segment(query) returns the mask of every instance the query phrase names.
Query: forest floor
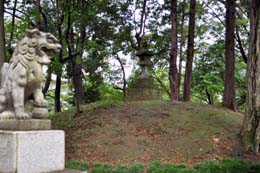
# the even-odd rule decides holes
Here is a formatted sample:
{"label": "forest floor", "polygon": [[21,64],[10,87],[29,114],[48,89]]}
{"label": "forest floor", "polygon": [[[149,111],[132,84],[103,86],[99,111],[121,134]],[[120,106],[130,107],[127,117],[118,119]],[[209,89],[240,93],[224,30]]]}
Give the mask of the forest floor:
{"label": "forest floor", "polygon": [[230,110],[220,107],[203,104],[163,101],[141,101],[137,102],[119,103],[108,104],[96,103],[88,105],[82,107],[83,113],[76,115],[74,114],[75,110],[71,110],[51,116],[53,128],[66,130],[66,159],[71,160],[86,161],[90,164],[100,162],[116,165],[120,164],[129,165],[136,162],[147,163],[154,161],[180,163],[191,165],[203,162],[207,160],[218,160],[227,157],[231,157],[239,155],[251,159],[260,159],[247,153],[243,154],[239,153],[241,148],[238,135],[242,124],[243,114],[230,111]]}

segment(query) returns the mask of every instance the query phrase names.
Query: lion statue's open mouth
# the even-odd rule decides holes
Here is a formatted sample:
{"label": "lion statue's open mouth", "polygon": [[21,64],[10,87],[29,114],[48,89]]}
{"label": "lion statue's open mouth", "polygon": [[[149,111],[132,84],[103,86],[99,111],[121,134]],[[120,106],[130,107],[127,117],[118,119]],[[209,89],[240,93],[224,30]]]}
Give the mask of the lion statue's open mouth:
{"label": "lion statue's open mouth", "polygon": [[60,45],[58,40],[52,35],[48,33],[46,33],[46,35],[47,39],[39,39],[39,54],[41,58],[38,61],[43,64],[48,64],[50,63],[52,58],[48,55],[48,53],[53,52],[53,51],[57,53],[60,52],[61,48],[61,45]]}

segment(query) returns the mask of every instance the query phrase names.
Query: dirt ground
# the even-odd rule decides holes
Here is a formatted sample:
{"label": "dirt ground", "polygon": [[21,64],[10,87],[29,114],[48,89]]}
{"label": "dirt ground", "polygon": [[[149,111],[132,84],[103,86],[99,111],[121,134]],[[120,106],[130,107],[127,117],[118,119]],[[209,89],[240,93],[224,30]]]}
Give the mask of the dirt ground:
{"label": "dirt ground", "polygon": [[66,131],[66,159],[71,160],[75,160],[86,161],[90,164],[98,162],[114,164],[115,165],[121,164],[128,165],[136,162],[147,163],[154,161],[181,163],[192,165],[203,162],[207,160],[217,160],[224,157],[243,156],[252,159],[260,159],[249,154],[242,154],[238,134],[242,124],[243,115],[240,113],[236,113],[224,108],[202,104],[198,104],[164,101],[153,101],[143,102],[138,102],[121,103],[105,104],[92,104],[83,107],[83,113],[75,116],[72,110],[58,114],[52,117],[53,127],[57,129],[62,129]]}

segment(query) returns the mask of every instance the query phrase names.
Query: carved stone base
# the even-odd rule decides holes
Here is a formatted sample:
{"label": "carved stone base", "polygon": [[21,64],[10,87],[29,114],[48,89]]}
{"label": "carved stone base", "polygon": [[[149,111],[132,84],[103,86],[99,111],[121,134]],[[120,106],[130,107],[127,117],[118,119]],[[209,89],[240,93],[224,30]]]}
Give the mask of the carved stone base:
{"label": "carved stone base", "polygon": [[65,142],[64,131],[56,130],[34,131],[6,131],[0,130],[0,173],[31,173],[56,172],[64,170],[65,156]]}
{"label": "carved stone base", "polygon": [[41,119],[37,119],[21,120],[12,119],[8,120],[0,120],[0,130],[17,130],[17,131],[21,130],[25,131],[30,130],[50,130],[51,128],[51,120],[46,119],[42,120]]}
{"label": "carved stone base", "polygon": [[127,89],[127,95],[126,100],[129,101],[133,101],[150,100],[161,100],[162,98],[162,91],[159,86],[156,85],[154,79],[149,77],[150,78],[140,78],[131,86]]}
{"label": "carved stone base", "polygon": [[32,118],[37,119],[47,119],[49,114],[48,109],[44,107],[34,107],[32,111]]}

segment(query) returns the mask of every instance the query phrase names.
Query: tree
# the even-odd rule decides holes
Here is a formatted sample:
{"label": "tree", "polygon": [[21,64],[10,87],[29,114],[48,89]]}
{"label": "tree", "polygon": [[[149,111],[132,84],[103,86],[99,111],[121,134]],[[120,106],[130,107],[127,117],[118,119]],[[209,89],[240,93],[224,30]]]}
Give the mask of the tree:
{"label": "tree", "polygon": [[235,0],[227,0],[226,3],[226,39],[225,46],[226,44],[225,51],[225,73],[224,90],[223,105],[235,111],[237,110],[236,106],[236,102],[235,97],[236,99],[235,90],[235,40],[234,42],[235,34]]}
{"label": "tree", "polygon": [[251,150],[256,153],[260,153],[260,94],[260,56],[259,58],[260,52],[260,31],[259,33],[260,27],[260,0],[250,0],[250,10],[251,14],[250,19],[250,30],[249,47],[249,51],[247,63],[247,89],[246,108],[244,120],[243,122],[243,126],[241,130],[241,135],[244,143],[247,150]]}
{"label": "tree", "polygon": [[179,98],[179,82],[178,78],[177,61],[177,46],[178,48],[177,41],[177,0],[171,0],[171,19],[172,23],[171,34],[171,44],[170,57],[169,64],[170,62],[169,73],[170,89],[171,93],[171,100],[178,100]]}
{"label": "tree", "polygon": [[180,41],[179,50],[179,64],[178,79],[179,95],[179,99],[183,99],[182,98],[180,95],[180,90],[182,75],[182,69],[183,53],[183,48],[185,40],[184,34],[184,30],[185,16],[186,16],[185,13],[186,0],[183,0],[182,5],[182,13],[181,17],[180,30],[180,39],[179,43]]}
{"label": "tree", "polygon": [[190,101],[191,93],[191,88],[192,72],[192,68],[194,52],[194,44],[195,26],[195,16],[196,0],[190,0],[190,7],[189,20],[189,24],[188,41],[188,47],[187,54],[186,67],[184,85],[184,89],[183,100],[186,101]]}
{"label": "tree", "polygon": [[4,0],[0,0],[0,70],[2,67],[3,63],[4,63],[6,58],[5,55],[5,38],[4,23]]}

